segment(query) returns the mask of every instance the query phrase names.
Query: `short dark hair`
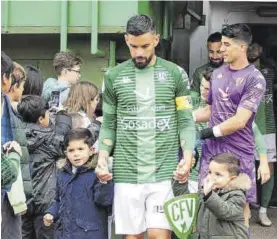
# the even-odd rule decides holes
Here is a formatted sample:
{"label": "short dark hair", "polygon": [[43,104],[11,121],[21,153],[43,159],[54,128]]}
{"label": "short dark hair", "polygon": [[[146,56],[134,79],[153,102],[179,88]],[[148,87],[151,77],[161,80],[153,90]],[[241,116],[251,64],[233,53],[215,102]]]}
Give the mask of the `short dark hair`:
{"label": "short dark hair", "polygon": [[94,145],[95,141],[93,136],[91,132],[86,128],[76,128],[71,130],[66,134],[64,142],[64,147],[65,151],[71,141],[78,140],[84,140],[84,143],[88,145],[89,149],[90,148]]}
{"label": "short dark hair", "polygon": [[6,55],[4,51],[1,51],[1,79],[4,75],[5,73],[6,77],[9,77],[12,73],[14,69],[14,65],[13,62],[10,57]]}
{"label": "short dark hair", "polygon": [[222,36],[223,35],[219,32],[215,32],[215,33],[210,34],[207,40],[208,44],[210,41],[212,43],[217,42],[221,42]]}
{"label": "short dark hair", "polygon": [[203,77],[204,77],[206,81],[210,81],[211,79],[212,74],[214,70],[212,67],[207,67],[203,73]]}
{"label": "short dark hair", "polygon": [[132,17],[128,20],[126,29],[126,33],[129,34],[136,36],[139,36],[149,32],[154,33],[156,32],[156,27],[154,22],[151,17],[148,16],[143,14],[139,14],[141,15],[136,15]]}
{"label": "short dark hair", "polygon": [[59,52],[55,54],[53,61],[53,66],[57,75],[61,75],[62,70],[66,69],[70,69],[74,67],[76,65],[81,65],[83,61],[80,57],[70,52]]}
{"label": "short dark hair", "polygon": [[229,173],[234,176],[238,176],[240,173],[240,162],[238,158],[236,157],[231,153],[223,153],[218,155],[217,155],[212,158],[212,162],[213,161],[219,164],[225,164]]}
{"label": "short dark hair", "polygon": [[243,41],[249,45],[251,44],[252,40],[252,34],[251,30],[248,25],[239,23],[239,24],[228,25],[223,28],[222,31],[222,36],[223,36],[237,40]]}
{"label": "short dark hair", "polygon": [[28,96],[23,96],[17,107],[18,112],[21,116],[24,122],[29,123],[37,123],[38,119],[41,117],[45,117],[45,114],[47,110],[47,106],[43,98],[39,96],[33,95],[26,95]]}
{"label": "short dark hair", "polygon": [[44,79],[40,71],[35,67],[31,65],[24,66],[24,67],[26,74],[26,79],[24,87],[23,94],[21,95],[36,95],[40,96],[42,95]]}

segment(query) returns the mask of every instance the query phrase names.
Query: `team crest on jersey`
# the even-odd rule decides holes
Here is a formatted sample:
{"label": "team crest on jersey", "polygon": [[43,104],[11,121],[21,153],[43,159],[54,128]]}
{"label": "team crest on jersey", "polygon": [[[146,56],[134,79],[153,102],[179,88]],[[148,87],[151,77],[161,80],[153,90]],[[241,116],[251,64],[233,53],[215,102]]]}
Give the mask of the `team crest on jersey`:
{"label": "team crest on jersey", "polygon": [[168,77],[167,78],[167,73],[165,72],[157,72],[157,75],[158,81],[163,83],[163,82],[167,81]]}
{"label": "team crest on jersey", "polygon": [[236,79],[236,86],[238,86],[242,84],[244,80],[245,79],[240,77]]}
{"label": "team crest on jersey", "polygon": [[217,75],[218,80],[219,79],[223,78],[223,74],[221,73]]}

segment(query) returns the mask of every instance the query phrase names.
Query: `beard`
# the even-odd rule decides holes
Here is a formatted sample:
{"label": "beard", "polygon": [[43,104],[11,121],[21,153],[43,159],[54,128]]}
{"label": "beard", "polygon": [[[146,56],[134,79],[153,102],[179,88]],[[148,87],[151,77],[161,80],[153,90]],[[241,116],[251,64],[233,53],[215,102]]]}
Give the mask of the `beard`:
{"label": "beard", "polygon": [[[143,57],[141,56],[132,58],[132,60],[134,63],[136,68],[141,69],[143,69],[147,67],[151,61],[153,57],[153,54],[151,55],[147,58],[148,57]],[[135,60],[144,60],[144,62],[138,62]]]}
{"label": "beard", "polygon": [[248,56],[248,61],[251,63],[253,63],[257,61],[260,57],[261,56]]}
{"label": "beard", "polygon": [[210,63],[211,66],[215,68],[217,68],[223,65],[224,61],[223,57],[220,61],[214,61],[211,59],[209,59]]}

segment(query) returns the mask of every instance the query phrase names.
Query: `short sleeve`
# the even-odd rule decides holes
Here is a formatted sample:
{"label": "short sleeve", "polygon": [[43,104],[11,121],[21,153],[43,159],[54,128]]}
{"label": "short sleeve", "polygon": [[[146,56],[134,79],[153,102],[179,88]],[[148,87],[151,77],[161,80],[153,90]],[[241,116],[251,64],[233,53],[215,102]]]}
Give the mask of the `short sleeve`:
{"label": "short sleeve", "polygon": [[259,105],[261,101],[263,98],[265,92],[266,86],[265,80],[262,74],[258,71],[256,71],[254,76],[248,78],[245,85],[241,100],[238,107],[241,107],[251,111],[256,114]]}
{"label": "short sleeve", "polygon": [[176,93],[176,97],[185,96],[191,95],[190,94],[190,88],[189,79],[187,74],[184,69],[178,66],[179,72],[180,73],[178,77],[177,76]]}

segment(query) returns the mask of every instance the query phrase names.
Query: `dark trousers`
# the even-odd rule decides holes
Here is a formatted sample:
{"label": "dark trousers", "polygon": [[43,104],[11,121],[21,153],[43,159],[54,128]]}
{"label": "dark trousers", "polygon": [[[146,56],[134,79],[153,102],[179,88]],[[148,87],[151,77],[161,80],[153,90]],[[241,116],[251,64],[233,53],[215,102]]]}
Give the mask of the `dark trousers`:
{"label": "dark trousers", "polygon": [[15,216],[13,212],[13,209],[10,204],[6,193],[4,194],[3,195],[2,201],[1,215],[2,213],[1,233],[1,238],[6,239],[22,239],[21,226],[21,216]]}
{"label": "dark trousers", "polygon": [[43,222],[43,216],[45,215],[27,215],[29,214],[22,216],[22,239],[54,239],[54,225],[53,223],[50,227],[46,227]]}

